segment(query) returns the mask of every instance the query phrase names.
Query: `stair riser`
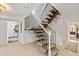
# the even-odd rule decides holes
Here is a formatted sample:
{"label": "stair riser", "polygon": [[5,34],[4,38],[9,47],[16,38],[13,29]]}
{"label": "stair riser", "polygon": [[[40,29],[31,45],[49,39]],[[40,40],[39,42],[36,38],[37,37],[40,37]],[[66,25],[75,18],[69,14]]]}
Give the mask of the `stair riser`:
{"label": "stair riser", "polygon": [[43,37],[39,37],[39,39],[48,39],[44,37]]}
{"label": "stair riser", "polygon": [[39,39],[37,40],[35,41],[37,42],[46,40],[44,39]]}
{"label": "stair riser", "polygon": [[33,32],[46,32],[43,30],[44,31],[39,30]]}
{"label": "stair riser", "polygon": [[45,34],[44,30],[43,32],[33,32],[36,34]]}
{"label": "stair riser", "polygon": [[33,33],[38,36],[39,35],[45,35],[45,33]]}
{"label": "stair riser", "polygon": [[47,42],[43,43],[37,42],[37,45],[41,47],[43,47],[46,43]]}
{"label": "stair riser", "polygon": [[44,35],[42,36],[35,36],[39,38],[40,37],[44,37]]}

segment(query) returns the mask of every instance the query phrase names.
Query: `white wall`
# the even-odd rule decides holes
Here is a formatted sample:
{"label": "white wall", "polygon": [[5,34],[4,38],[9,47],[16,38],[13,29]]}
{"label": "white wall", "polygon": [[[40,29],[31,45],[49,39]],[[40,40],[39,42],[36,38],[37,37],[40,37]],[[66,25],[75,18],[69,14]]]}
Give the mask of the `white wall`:
{"label": "white wall", "polygon": [[[35,41],[35,39],[36,39],[34,34],[33,31],[25,30],[24,31],[25,22],[23,17],[22,20],[22,33],[20,32],[19,36],[20,34],[20,39],[19,39],[22,44],[32,43],[31,42]],[[20,22],[21,22],[21,21],[20,20]]]}
{"label": "white wall", "polygon": [[0,20],[0,45],[8,44],[7,43],[7,24],[5,20]]}
{"label": "white wall", "polygon": [[[29,31],[29,30],[24,30],[24,26],[25,26],[24,16],[21,20],[20,22],[22,21],[22,33],[20,33],[20,42],[24,44],[30,43],[36,40],[35,39],[38,39],[35,37],[35,34],[33,33],[33,31]],[[42,8],[42,5],[41,8],[39,7],[41,4],[36,4],[36,6],[34,6],[33,10],[30,10],[36,13],[34,14],[37,17],[39,21],[40,20],[39,17],[41,13],[41,8]],[[33,18],[31,18],[32,19],[32,25],[33,27],[38,27],[39,25]],[[31,14],[28,13],[28,15],[27,16],[25,16],[26,17]],[[36,9],[38,9],[37,11]],[[35,11],[36,11],[36,12]],[[37,12],[38,12],[38,13]],[[37,16],[38,16],[38,17]]]}
{"label": "white wall", "polygon": [[60,15],[59,17],[54,19],[51,23],[50,26],[51,24],[54,29],[55,27],[56,33],[56,43],[61,46],[63,46],[64,42],[67,38],[67,24],[65,20],[63,20],[63,19]]}
{"label": "white wall", "polygon": [[33,32],[31,32],[28,30],[24,30],[23,41],[22,39],[23,44],[30,43],[35,41],[35,37]]}
{"label": "white wall", "polygon": [[67,4],[57,3],[55,4],[51,4],[54,5],[56,9],[59,9],[57,10],[61,13],[60,14],[57,18],[53,20],[51,24],[53,28],[54,27],[57,31],[57,35],[56,38],[57,44],[63,46],[68,39],[68,27],[70,23],[75,22],[79,22],[79,15],[78,17],[79,14],[79,10],[78,12],[79,8],[78,9],[79,5],[77,4]]}
{"label": "white wall", "polygon": [[69,25],[74,22],[79,22],[78,17],[77,19],[75,15],[75,19],[74,17],[73,19],[72,16],[69,16],[72,18],[68,18],[69,19],[62,17],[64,15],[60,15],[59,18],[55,19],[54,18],[54,22],[53,20],[51,24],[53,28],[54,27],[55,28],[57,32],[56,41],[58,45],[62,46],[68,41],[68,37]]}

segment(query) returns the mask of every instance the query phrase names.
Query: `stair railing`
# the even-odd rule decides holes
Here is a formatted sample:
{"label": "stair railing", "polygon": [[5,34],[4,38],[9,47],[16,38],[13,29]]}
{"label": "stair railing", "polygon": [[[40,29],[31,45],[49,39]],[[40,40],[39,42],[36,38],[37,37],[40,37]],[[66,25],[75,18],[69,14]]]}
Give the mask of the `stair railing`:
{"label": "stair railing", "polygon": [[41,21],[37,20],[37,17],[36,19],[34,15],[31,14],[31,16],[33,16],[33,17],[42,28],[46,33],[48,36],[49,41],[48,39],[49,43],[49,46],[48,55],[51,56],[51,43],[50,45],[51,41],[51,31],[50,30],[46,30],[40,22]]}
{"label": "stair railing", "polygon": [[[48,27],[52,29],[51,33],[52,31],[55,35],[54,36],[55,41],[54,39],[54,43],[56,43],[56,38],[57,30],[45,21],[45,22],[48,26]],[[42,19],[41,16],[40,18]],[[43,20],[45,20],[44,18]],[[56,44],[55,45],[56,47]]]}
{"label": "stair railing", "polygon": [[[51,5],[53,4],[47,3],[46,2],[45,8],[44,6],[43,10],[41,14],[41,17],[39,18],[43,19],[41,18],[43,14],[45,9],[46,9],[49,4]],[[50,27],[56,32],[55,28],[54,28],[49,24],[46,22],[45,23]],[[53,8],[55,9],[54,6]],[[45,20],[44,18],[43,20]]]}
{"label": "stair railing", "polygon": [[45,21],[46,24],[51,28],[52,28],[52,30],[56,33],[57,32],[56,29],[49,24]]}
{"label": "stair railing", "polygon": [[[47,22],[45,22],[48,25],[49,29],[47,30],[46,28],[44,28],[44,26],[40,22],[32,13],[31,15],[34,18],[34,20],[36,20],[36,21],[42,28],[46,33],[48,35],[48,41],[49,41],[49,50],[48,51],[48,55],[51,56],[53,54],[51,53],[51,41],[52,39],[51,38],[53,36],[53,41],[55,43],[55,47],[56,47],[56,33],[58,32],[55,30],[55,28],[52,27],[50,24],[47,23]],[[45,8],[47,8],[48,5],[49,3],[46,4],[46,6],[43,11],[42,13],[44,12]],[[42,19],[41,16],[40,19]],[[43,20],[45,20],[44,18]],[[53,32],[53,35],[52,35]],[[42,15],[41,15],[42,16]],[[51,30],[52,30],[52,31]]]}
{"label": "stair railing", "polygon": [[37,21],[37,22],[48,35],[48,32],[43,26],[40,22],[40,21],[36,19],[38,18],[35,18],[35,16],[31,14],[31,15],[34,19],[35,20]]}
{"label": "stair railing", "polygon": [[[53,39],[54,43],[56,43],[56,33],[57,33],[56,29],[49,24],[45,21],[45,23],[49,26],[47,27],[51,28],[53,33],[55,33],[54,35],[54,39],[55,39],[54,41]],[[43,14],[45,9],[46,9],[49,4],[52,6],[52,4],[48,3],[47,3],[43,9],[42,13],[40,18],[43,20],[44,20],[46,19],[42,19],[42,14]],[[55,9],[54,6],[53,8]],[[58,11],[58,10],[57,9],[57,11]],[[57,44],[55,44],[55,45],[56,45]]]}

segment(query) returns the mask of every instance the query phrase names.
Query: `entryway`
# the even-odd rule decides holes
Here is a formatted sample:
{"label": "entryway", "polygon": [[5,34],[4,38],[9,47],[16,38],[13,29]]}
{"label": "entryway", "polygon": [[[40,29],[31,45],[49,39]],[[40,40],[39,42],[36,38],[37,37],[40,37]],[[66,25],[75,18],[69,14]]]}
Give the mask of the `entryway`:
{"label": "entryway", "polygon": [[78,21],[76,22],[69,22],[68,25],[68,40],[66,44],[66,49],[70,51],[79,55],[79,22]]}
{"label": "entryway", "polygon": [[7,21],[7,41],[8,43],[17,42],[18,41],[19,31],[19,27],[18,22],[14,21]]}

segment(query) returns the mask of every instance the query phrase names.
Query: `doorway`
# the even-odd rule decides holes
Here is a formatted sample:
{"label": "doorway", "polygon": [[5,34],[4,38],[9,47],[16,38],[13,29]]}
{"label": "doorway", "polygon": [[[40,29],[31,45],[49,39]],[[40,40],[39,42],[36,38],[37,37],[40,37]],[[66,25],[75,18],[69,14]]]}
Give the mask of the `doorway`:
{"label": "doorway", "polygon": [[67,49],[72,52],[77,53],[79,53],[79,22],[71,22],[69,23],[68,24],[68,31],[67,29],[68,33],[68,39],[67,43],[66,48]]}
{"label": "doorway", "polygon": [[7,21],[7,39],[8,43],[18,42],[19,40],[18,41],[19,33],[19,27],[18,22],[14,21]]}

